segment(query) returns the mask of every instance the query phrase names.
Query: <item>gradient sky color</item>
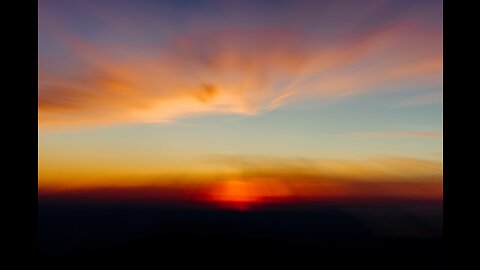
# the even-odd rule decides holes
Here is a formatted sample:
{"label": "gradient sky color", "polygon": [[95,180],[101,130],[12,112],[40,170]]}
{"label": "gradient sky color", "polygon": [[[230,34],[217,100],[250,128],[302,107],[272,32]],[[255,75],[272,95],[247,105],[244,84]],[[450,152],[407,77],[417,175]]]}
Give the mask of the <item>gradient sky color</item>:
{"label": "gradient sky color", "polygon": [[409,181],[442,183],[443,45],[442,1],[113,1],[58,1],[42,0],[38,7],[38,98],[39,188],[71,186],[104,186],[162,184],[172,175],[192,181],[253,175],[327,175],[331,181]]}

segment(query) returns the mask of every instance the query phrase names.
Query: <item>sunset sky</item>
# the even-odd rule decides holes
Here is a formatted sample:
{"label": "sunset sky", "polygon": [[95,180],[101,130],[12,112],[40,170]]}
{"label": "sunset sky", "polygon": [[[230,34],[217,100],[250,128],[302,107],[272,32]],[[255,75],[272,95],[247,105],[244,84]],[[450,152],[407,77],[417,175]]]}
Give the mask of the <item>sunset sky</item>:
{"label": "sunset sky", "polygon": [[[320,183],[361,182],[429,183],[438,186],[442,183],[443,105],[443,44],[442,1],[195,1],[191,0],[147,1],[42,1],[38,4],[38,159],[39,190],[73,186],[88,187],[147,186],[176,186],[182,178],[189,183],[222,183],[222,190],[232,187],[238,193],[230,196],[260,196],[265,188],[259,187],[267,182],[272,195],[297,194],[299,189],[286,188],[278,183],[287,181],[295,186],[308,182],[314,193]],[[240,190],[251,184],[257,195]],[[442,194],[438,187],[432,194]],[[218,196],[229,196],[229,191]]]}

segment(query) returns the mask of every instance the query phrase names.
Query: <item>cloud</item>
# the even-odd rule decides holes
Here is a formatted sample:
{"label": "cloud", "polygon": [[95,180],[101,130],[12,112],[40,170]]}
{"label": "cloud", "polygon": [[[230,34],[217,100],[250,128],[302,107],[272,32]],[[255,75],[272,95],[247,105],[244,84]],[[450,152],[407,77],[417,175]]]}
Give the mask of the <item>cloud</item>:
{"label": "cloud", "polygon": [[[360,160],[343,160],[296,158],[283,158],[272,156],[254,156],[216,155],[206,156],[194,162],[189,162],[188,170],[172,174],[159,173],[146,175],[124,174],[120,176],[101,177],[95,178],[94,174],[88,172],[87,177],[77,175],[56,177],[51,179],[39,176],[39,196],[59,195],[68,198],[89,198],[88,193],[95,190],[97,199],[106,200],[110,198],[160,201],[165,200],[209,200],[213,198],[236,201],[250,198],[267,202],[274,202],[278,199],[299,200],[312,200],[391,199],[442,199],[443,193],[442,181],[443,175],[441,161],[392,156],[379,157]],[[212,169],[208,175],[201,171],[206,168]],[[230,168],[223,173],[219,172],[218,168]]]}
{"label": "cloud", "polygon": [[397,180],[430,178],[437,179],[442,175],[442,162],[437,160],[422,159],[399,156],[382,156],[355,160],[314,158],[292,157],[261,156],[257,155],[249,156],[235,155],[208,155],[195,162],[191,162],[191,170],[197,172],[204,168],[209,168],[215,171],[220,171],[219,168],[231,175],[278,176],[286,177],[293,176],[293,182],[295,177],[301,175],[306,179],[310,177],[322,179],[335,179],[335,181],[348,181],[352,180],[369,181],[388,181],[388,179]]}
{"label": "cloud", "polygon": [[[105,32],[99,23],[98,36],[105,35],[110,38],[99,39],[70,28],[60,26],[63,19],[56,19],[54,14],[44,13],[40,12],[40,41],[47,44],[39,50],[38,110],[40,127],[104,125],[134,123],[170,123],[186,116],[216,113],[230,113],[242,115],[254,115],[307,99],[327,97],[339,97],[389,89],[395,86],[413,85],[419,82],[436,82],[442,78],[442,38],[441,29],[427,25],[417,18],[407,20],[401,19],[371,27],[363,27],[352,24],[341,31],[336,29],[325,39],[323,32],[313,34],[306,23],[289,27],[289,23],[266,27],[262,24],[245,27],[228,24],[224,27],[212,26],[209,18],[200,21],[193,15],[185,22],[183,31],[175,33],[168,24],[159,30],[123,31],[121,25],[134,30],[148,24],[148,20],[136,15],[134,20],[123,20],[117,16],[112,23],[112,14],[99,10],[93,11],[96,20],[109,22],[112,31]],[[45,25],[51,25],[53,20],[57,25],[52,33]],[[137,40],[145,40],[150,46],[140,46]],[[335,23],[335,18],[330,18],[325,24]]]}
{"label": "cloud", "polygon": [[444,132],[438,131],[374,131],[370,132],[352,132],[343,135],[355,137],[376,138],[442,138]]}
{"label": "cloud", "polygon": [[435,91],[437,92],[431,92],[424,94],[415,96],[402,101],[395,105],[394,108],[400,108],[407,107],[420,106],[433,104],[442,102],[443,100],[443,92]]}

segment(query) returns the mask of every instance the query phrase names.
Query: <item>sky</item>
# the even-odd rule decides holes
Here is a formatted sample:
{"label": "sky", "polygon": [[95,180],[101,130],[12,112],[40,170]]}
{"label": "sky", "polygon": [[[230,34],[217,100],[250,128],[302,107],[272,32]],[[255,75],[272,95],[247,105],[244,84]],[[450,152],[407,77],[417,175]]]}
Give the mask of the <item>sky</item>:
{"label": "sky", "polygon": [[266,175],[275,182],[304,183],[307,175],[317,179],[315,183],[366,182],[441,183],[443,159],[443,44],[442,1],[196,1],[192,0],[164,1],[57,1],[43,0],[38,3],[38,159],[39,190],[68,187],[177,186],[181,183],[231,183],[240,190],[247,183],[263,183]]}

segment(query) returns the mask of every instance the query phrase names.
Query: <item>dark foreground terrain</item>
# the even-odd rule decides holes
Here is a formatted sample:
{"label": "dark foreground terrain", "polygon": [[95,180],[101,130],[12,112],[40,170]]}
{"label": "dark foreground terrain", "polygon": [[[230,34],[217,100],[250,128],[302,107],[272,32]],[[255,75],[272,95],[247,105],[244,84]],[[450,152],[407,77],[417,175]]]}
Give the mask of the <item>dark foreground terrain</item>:
{"label": "dark foreground terrain", "polygon": [[155,205],[124,203],[95,203],[47,200],[40,199],[38,205],[39,212],[38,225],[40,264],[65,266],[101,263],[116,265],[148,263],[160,269],[168,263],[182,264],[193,263],[199,266],[219,265],[226,270],[238,264],[260,261],[278,265],[285,261],[299,263],[309,261],[316,269],[329,264],[340,265],[382,265],[390,268],[396,266],[437,268],[446,262],[443,239],[441,203],[424,202],[341,205],[315,205],[278,206],[246,211],[222,210],[204,207],[191,207],[175,205]]}

